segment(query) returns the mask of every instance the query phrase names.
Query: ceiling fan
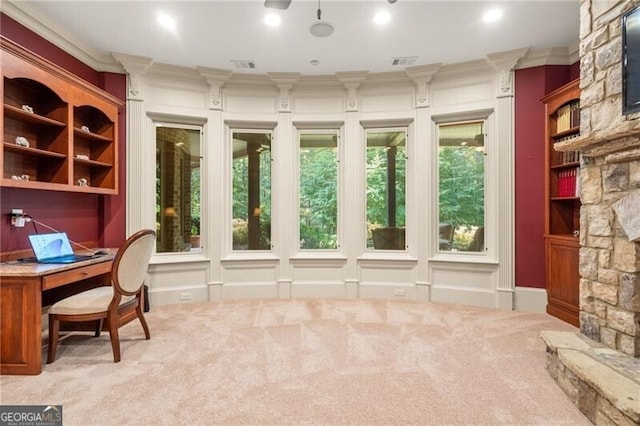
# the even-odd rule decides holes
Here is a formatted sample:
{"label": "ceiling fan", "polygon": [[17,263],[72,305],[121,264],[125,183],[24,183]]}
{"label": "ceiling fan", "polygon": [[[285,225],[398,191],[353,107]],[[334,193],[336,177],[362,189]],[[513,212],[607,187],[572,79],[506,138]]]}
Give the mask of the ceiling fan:
{"label": "ceiling fan", "polygon": [[[264,2],[264,6],[268,8],[272,8],[276,9],[285,10],[290,6],[292,0],[265,0]],[[398,1],[396,0],[387,0],[388,3],[392,4]]]}

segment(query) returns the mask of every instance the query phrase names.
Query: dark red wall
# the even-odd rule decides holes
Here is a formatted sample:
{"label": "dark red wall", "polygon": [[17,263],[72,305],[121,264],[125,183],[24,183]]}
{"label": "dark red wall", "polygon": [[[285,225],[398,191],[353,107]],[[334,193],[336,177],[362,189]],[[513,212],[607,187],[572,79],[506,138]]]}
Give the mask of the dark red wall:
{"label": "dark red wall", "polygon": [[541,288],[545,288],[544,225],[544,154],[545,120],[544,106],[539,100],[555,89],[571,81],[577,67],[573,66],[542,66],[515,71],[515,274],[516,286]]}
{"label": "dark red wall", "polygon": [[[126,104],[124,101],[118,112],[118,126],[119,137],[118,152],[119,168],[118,172],[119,180],[119,188],[118,195],[112,196],[104,196],[100,197],[102,214],[99,229],[103,233],[100,235],[103,247],[119,247],[126,238],[126,134]],[[126,99],[126,76],[121,74],[103,73],[101,77],[103,81],[103,89],[117,96],[121,99]]]}
{"label": "dark red wall", "polygon": [[[32,225],[21,228],[11,227],[8,215],[12,208],[20,208],[37,220],[59,230],[67,232],[71,240],[82,242],[94,242],[101,247],[119,247],[125,238],[125,212],[126,128],[124,100],[126,95],[126,76],[122,74],[106,73],[97,72],[41,37],[35,34],[4,14],[0,14],[0,34],[96,86],[101,88],[124,101],[118,116],[119,135],[119,194],[115,196],[84,194],[55,191],[29,190],[14,188],[2,188],[0,195],[0,233],[1,237],[0,252],[4,253],[29,248],[27,234],[35,232]],[[38,227],[39,232],[47,232],[45,227]]]}

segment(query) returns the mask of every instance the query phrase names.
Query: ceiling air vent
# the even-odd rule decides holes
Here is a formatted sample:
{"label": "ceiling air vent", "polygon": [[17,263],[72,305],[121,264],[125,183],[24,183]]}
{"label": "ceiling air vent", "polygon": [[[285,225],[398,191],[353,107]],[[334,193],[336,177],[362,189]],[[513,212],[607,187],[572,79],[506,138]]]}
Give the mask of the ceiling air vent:
{"label": "ceiling air vent", "polygon": [[406,66],[413,65],[418,57],[394,57],[396,58],[392,58],[392,66]]}
{"label": "ceiling air vent", "polygon": [[256,67],[255,61],[251,60],[232,60],[230,61],[235,69],[245,69],[243,70],[255,69]]}

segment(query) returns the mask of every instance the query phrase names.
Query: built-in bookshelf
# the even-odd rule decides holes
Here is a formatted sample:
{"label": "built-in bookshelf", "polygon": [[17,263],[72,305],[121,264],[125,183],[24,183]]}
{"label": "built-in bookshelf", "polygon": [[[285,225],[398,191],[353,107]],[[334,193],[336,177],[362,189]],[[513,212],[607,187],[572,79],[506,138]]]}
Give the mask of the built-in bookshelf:
{"label": "built-in bookshelf", "polygon": [[3,111],[0,129],[3,139],[0,155],[1,178],[0,186],[11,187],[106,194],[118,193],[117,170],[118,107],[121,103],[118,99],[6,39],[1,38],[0,53]]}
{"label": "built-in bookshelf", "polygon": [[545,105],[546,121],[545,144],[545,250],[546,286],[548,299],[547,312],[574,325],[579,327],[579,243],[580,221],[580,168],[581,160],[580,153],[576,151],[556,151],[557,144],[578,137],[580,133],[580,96],[579,81],[575,80],[545,96],[542,101]]}

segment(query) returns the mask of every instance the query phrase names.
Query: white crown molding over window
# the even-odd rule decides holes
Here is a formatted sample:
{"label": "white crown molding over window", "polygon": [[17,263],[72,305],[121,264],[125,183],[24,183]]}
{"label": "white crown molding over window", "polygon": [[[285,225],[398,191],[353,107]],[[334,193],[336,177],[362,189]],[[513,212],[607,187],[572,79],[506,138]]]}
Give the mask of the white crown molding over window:
{"label": "white crown molding over window", "polygon": [[368,72],[363,72],[355,71],[353,72],[342,72],[336,73],[336,77],[342,82],[347,92],[347,112],[359,111],[358,93],[358,89],[361,83],[366,79]]}
{"label": "white crown molding over window", "polygon": [[274,82],[280,91],[279,104],[279,108],[278,112],[291,112],[291,89],[300,77],[300,73],[267,73],[268,77]]}
{"label": "white crown molding over window", "polygon": [[428,85],[432,78],[438,71],[442,65],[441,63],[428,65],[408,67],[406,70],[407,75],[413,80],[416,86],[416,108],[423,108],[429,106],[429,98]]}
{"label": "white crown molding over window", "polygon": [[519,60],[526,55],[529,48],[523,48],[505,52],[495,53],[487,55],[487,60],[499,75],[498,82],[498,97],[513,96],[513,83],[512,72]]}
{"label": "white crown molding over window", "polygon": [[141,80],[147,71],[153,64],[153,59],[144,57],[128,55],[126,54],[113,53],[113,57],[121,64],[128,74],[127,99],[142,100],[144,96],[143,89],[143,83]]}
{"label": "white crown molding over window", "polygon": [[232,72],[227,70],[223,70],[214,68],[201,67],[197,67],[197,69],[210,86],[209,93],[209,108],[213,110],[222,110],[222,88],[231,76]]}

